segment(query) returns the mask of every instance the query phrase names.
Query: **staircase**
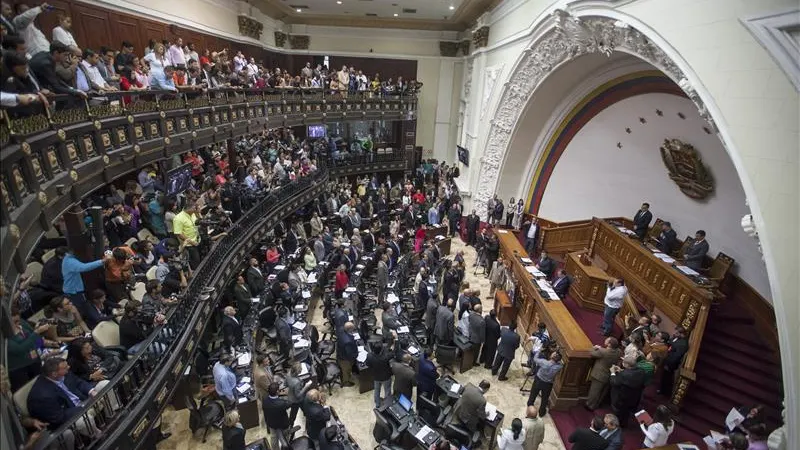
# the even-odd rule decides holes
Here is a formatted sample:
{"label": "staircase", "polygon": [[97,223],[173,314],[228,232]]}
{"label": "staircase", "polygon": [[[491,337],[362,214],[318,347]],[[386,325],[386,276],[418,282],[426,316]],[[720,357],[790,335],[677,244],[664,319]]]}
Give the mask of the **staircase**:
{"label": "staircase", "polygon": [[752,319],[736,297],[728,297],[721,305],[713,307],[710,313],[696,365],[696,381],[689,387],[679,419],[681,426],[700,435],[707,435],[709,430],[723,431],[725,418],[732,407],[747,406],[762,404],[766,406],[768,430],[780,425],[780,414],[782,398],[781,368],[779,359],[761,339]]}

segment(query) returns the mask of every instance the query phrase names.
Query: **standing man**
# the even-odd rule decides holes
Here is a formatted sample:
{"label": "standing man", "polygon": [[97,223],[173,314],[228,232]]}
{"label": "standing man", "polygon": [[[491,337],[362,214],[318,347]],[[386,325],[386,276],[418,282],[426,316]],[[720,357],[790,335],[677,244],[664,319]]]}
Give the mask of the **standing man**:
{"label": "standing man", "polygon": [[428,225],[438,225],[439,221],[439,213],[437,205],[432,203],[427,213]]}
{"label": "standing man", "polygon": [[[482,313],[482,305],[479,303],[473,306],[472,311],[469,312],[468,320],[469,340],[472,345],[474,355],[480,355],[480,349],[485,340],[486,329],[485,320],[481,313]],[[476,365],[479,362],[475,361]]]}
{"label": "standing man", "polygon": [[615,316],[617,315],[623,304],[625,296],[627,295],[628,291],[622,278],[617,278],[608,282],[607,291],[604,301],[604,311],[602,327],[602,334],[607,337],[611,335],[613,330]]}
{"label": "standing man", "polygon": [[591,421],[589,428],[577,428],[569,435],[568,440],[572,445],[572,450],[605,450],[607,442],[600,434],[601,431],[605,429],[603,418],[599,416],[594,416]]}
{"label": "standing man", "polygon": [[386,293],[386,289],[388,285],[388,255],[385,253],[381,254],[380,259],[377,265],[376,274],[376,281],[378,292],[377,298],[378,304],[382,304],[385,300]]}
{"label": "standing man", "polygon": [[391,363],[391,369],[394,377],[393,388],[393,396],[405,395],[407,399],[412,399],[413,387],[417,384],[416,379],[416,374],[414,370],[411,366],[412,358],[408,353],[403,354],[401,362],[396,361]]}
{"label": "standing man", "polygon": [[640,401],[644,387],[646,374],[637,364],[636,356],[624,357],[622,363],[622,369],[618,366],[612,366],[610,375],[611,395],[611,405],[612,409],[619,419],[620,426],[624,427],[632,413],[636,410]]}
{"label": "standing man", "polygon": [[534,363],[538,369],[534,378],[534,383],[527,403],[528,407],[533,405],[537,396],[541,395],[541,399],[539,409],[539,416],[544,417],[547,413],[547,408],[551,391],[554,383],[554,379],[563,367],[560,354],[554,351],[551,355],[549,359],[542,359],[538,353],[534,358]]}
{"label": "standing man", "polygon": [[484,395],[490,387],[490,383],[486,380],[482,380],[477,387],[470,383],[465,386],[461,398],[456,402],[453,412],[453,416],[459,420],[471,433],[483,430],[486,417],[487,417],[486,408],[486,400]]}
{"label": "standing man", "polygon": [[491,269],[489,273],[490,288],[489,297],[490,299],[494,299],[496,290],[499,288],[503,288],[506,284],[506,269],[503,258],[499,258],[496,262]]}
{"label": "standing man", "polygon": [[182,247],[188,252],[190,266],[194,271],[201,262],[201,257],[199,249],[199,237],[198,230],[195,224],[198,218],[196,214],[197,212],[194,202],[186,202],[181,212],[174,217],[173,222],[173,232],[180,242]]}
{"label": "standing man", "polygon": [[306,397],[306,393],[310,390],[314,382],[311,379],[304,384],[300,377],[303,369],[302,364],[298,362],[293,364],[292,369],[286,377],[284,382],[286,387],[287,399],[291,405],[289,420],[289,425],[293,426],[296,420],[297,414],[303,403]]}
{"label": "standing man", "polygon": [[480,225],[480,219],[475,210],[473,209],[470,215],[467,216],[466,223],[467,245],[475,246],[477,236],[477,232]]}
{"label": "standing man", "polygon": [[634,224],[634,231],[640,240],[644,240],[647,234],[652,218],[652,214],[649,210],[649,203],[643,203],[640,208],[635,215],[633,220]]}
{"label": "standing man", "polygon": [[525,232],[526,241],[525,239],[525,249],[529,257],[533,257],[535,253],[536,247],[538,240],[540,227],[538,223],[538,218],[533,216],[531,220],[528,224],[528,228]]}
{"label": "standing man", "polygon": [[674,229],[672,229],[670,222],[666,221],[662,223],[662,228],[657,240],[656,247],[662,252],[669,255],[674,251],[677,245],[677,235]]}
{"label": "standing man", "polygon": [[227,406],[236,404],[236,396],[235,391],[237,379],[232,367],[236,363],[236,359],[231,354],[223,354],[218,361],[213,367],[212,371],[215,384],[215,390],[217,394]]}
{"label": "standing man", "polygon": [[88,309],[88,302],[85,296],[85,289],[81,273],[88,272],[103,267],[105,260],[101,259],[87,263],[80,262],[72,251],[67,250],[61,262],[61,276],[63,281],[62,288],[64,293],[78,309],[81,314]]}
{"label": "standing man", "polygon": [[703,260],[709,249],[709,243],[705,240],[706,232],[703,230],[698,230],[695,235],[695,241],[686,251],[684,255],[684,260],[686,265],[694,270],[699,272],[702,268]]}
{"label": "standing man", "polygon": [[349,387],[354,386],[352,379],[352,368],[358,354],[358,348],[353,335],[356,329],[354,323],[347,321],[337,337],[337,357],[340,368],[342,372],[342,387]]}
{"label": "standing man", "polygon": [[[392,381],[392,369],[390,365],[391,357],[391,352],[386,349],[382,342],[373,343],[373,352],[368,353],[366,361],[367,366],[371,368],[373,372],[374,384],[374,398],[375,408],[380,408],[384,399],[388,399],[392,395],[391,391]],[[386,395],[381,399],[381,389]]]}
{"label": "standing man", "polygon": [[308,436],[314,444],[314,448],[319,448],[319,440],[320,432],[326,427],[327,423],[331,416],[330,409],[324,403],[324,398],[321,393],[316,389],[312,389],[307,393],[305,402],[303,407],[303,411],[306,418],[306,432]]}
{"label": "standing man", "polygon": [[659,393],[666,396],[671,396],[675,377],[675,372],[679,370],[681,364],[684,356],[687,353],[689,345],[686,335],[686,330],[682,326],[678,326],[669,344],[669,350],[663,362],[663,370]]}
{"label": "standing man", "polygon": [[265,282],[264,277],[259,267],[259,263],[257,258],[253,257],[250,260],[250,265],[246,272],[246,281],[253,297],[259,296],[265,287]]}
{"label": "standing man", "polygon": [[618,361],[621,356],[621,352],[618,340],[612,336],[605,339],[604,346],[595,345],[591,353],[592,358],[595,360],[590,374],[591,384],[585,406],[588,410],[592,411],[598,408],[608,394],[609,386],[610,368]]}
{"label": "standing man", "polygon": [[251,307],[253,295],[246,284],[244,276],[240,275],[236,279],[236,284],[234,288],[234,295],[237,303],[237,309],[240,314],[240,317],[242,321],[247,318]]}
{"label": "standing man", "polygon": [[515,353],[520,344],[520,338],[516,331],[516,322],[512,321],[507,328],[501,330],[501,335],[495,360],[492,369],[492,374],[497,375],[499,370],[499,375],[498,380],[503,381],[507,380],[506,374],[511,363],[514,358]]}
{"label": "standing man", "polygon": [[544,439],[545,430],[543,420],[538,417],[538,412],[536,408],[532,406],[527,406],[526,411],[526,417],[523,421],[523,428],[525,432],[525,441],[523,444],[523,450],[538,450]]}
{"label": "standing man", "polygon": [[490,310],[489,314],[485,319],[485,341],[479,362],[484,364],[485,369],[490,369],[494,361],[497,348],[498,341],[501,335],[501,328],[496,316],[496,310]]}
{"label": "standing man", "polygon": [[446,305],[440,305],[437,310],[435,327],[434,332],[436,339],[436,343],[439,345],[451,345],[454,337],[454,312],[453,314],[454,303],[453,299],[448,299]]}
{"label": "standing man", "polygon": [[276,449],[280,449],[279,440],[279,435],[283,433],[290,428],[292,424],[289,419],[289,415],[287,411],[291,406],[289,401],[278,396],[279,386],[278,382],[272,382],[268,388],[268,396],[262,399],[262,407],[265,423],[269,431],[270,436],[271,448]]}

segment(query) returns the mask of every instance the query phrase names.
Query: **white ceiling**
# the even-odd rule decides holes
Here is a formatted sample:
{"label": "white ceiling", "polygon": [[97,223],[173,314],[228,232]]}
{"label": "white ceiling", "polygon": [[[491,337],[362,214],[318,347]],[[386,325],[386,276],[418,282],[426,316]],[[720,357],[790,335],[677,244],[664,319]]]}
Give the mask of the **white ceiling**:
{"label": "white ceiling", "polygon": [[[294,11],[298,6],[303,10],[299,15],[305,14],[317,16],[357,17],[361,18],[368,17],[367,14],[376,14],[382,18],[393,18],[395,13],[399,19],[447,20],[457,11],[465,0],[341,0],[341,4],[337,4],[337,0],[278,0],[281,4],[291,7]],[[416,10],[416,12],[404,12],[403,10]],[[301,8],[305,5],[309,8]]]}

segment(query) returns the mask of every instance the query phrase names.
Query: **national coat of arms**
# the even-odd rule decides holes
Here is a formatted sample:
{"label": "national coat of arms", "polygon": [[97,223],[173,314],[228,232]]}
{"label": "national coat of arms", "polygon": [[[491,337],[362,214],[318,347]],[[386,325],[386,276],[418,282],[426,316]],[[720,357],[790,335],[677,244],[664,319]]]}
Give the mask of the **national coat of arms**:
{"label": "national coat of arms", "polygon": [[708,168],[704,165],[698,152],[693,146],[676,139],[666,139],[660,149],[661,155],[664,163],[668,170],[670,178],[676,183],[684,194],[695,199],[704,199],[714,191],[714,180]]}

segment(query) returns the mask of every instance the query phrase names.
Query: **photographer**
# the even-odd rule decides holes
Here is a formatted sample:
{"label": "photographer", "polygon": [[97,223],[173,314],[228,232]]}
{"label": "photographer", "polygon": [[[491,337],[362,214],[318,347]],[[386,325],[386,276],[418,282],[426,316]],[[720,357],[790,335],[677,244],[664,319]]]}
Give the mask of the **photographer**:
{"label": "photographer", "polygon": [[188,285],[187,278],[187,273],[190,269],[186,263],[175,257],[173,253],[167,252],[162,255],[156,269],[156,280],[149,281],[156,281],[161,284],[161,291],[162,295],[169,296],[176,294]]}
{"label": "photographer", "polygon": [[173,228],[175,236],[179,239],[181,245],[187,252],[189,256],[189,264],[193,270],[200,264],[201,258],[200,252],[198,247],[200,238],[196,224],[198,217],[195,203],[191,202],[187,202],[184,207],[182,212],[176,215],[173,221]]}
{"label": "photographer", "polygon": [[113,301],[118,302],[129,297],[128,288],[135,282],[133,276],[133,266],[135,259],[135,253],[129,246],[115,247],[111,252],[112,257],[105,260],[104,264],[105,268],[105,280],[107,293],[111,296]]}

